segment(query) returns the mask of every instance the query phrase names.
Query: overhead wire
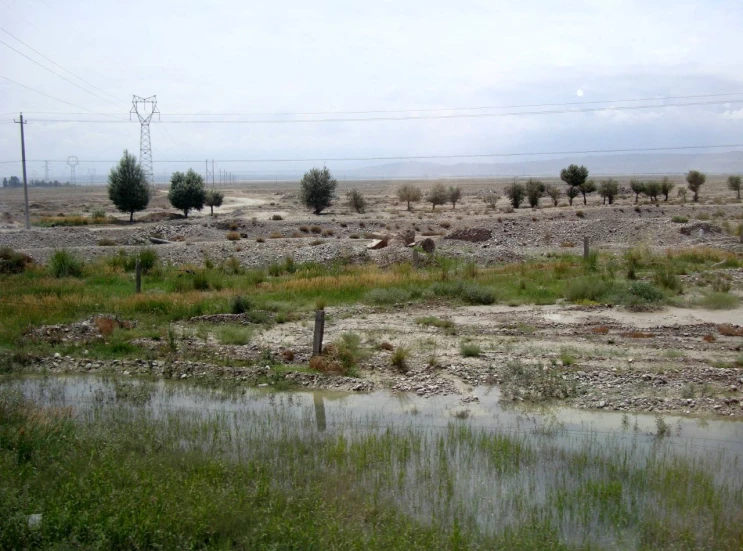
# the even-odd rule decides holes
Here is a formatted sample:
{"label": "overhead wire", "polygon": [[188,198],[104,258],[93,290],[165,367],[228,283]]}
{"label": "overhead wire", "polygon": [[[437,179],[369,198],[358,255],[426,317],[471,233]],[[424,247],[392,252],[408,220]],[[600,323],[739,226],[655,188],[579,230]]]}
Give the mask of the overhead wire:
{"label": "overhead wire", "polygon": [[[386,117],[352,118],[295,119],[212,120],[172,120],[160,121],[172,124],[298,124],[321,123],[358,122],[389,121],[430,120],[489,118],[495,118],[519,116],[529,116],[563,114],[586,113],[608,111],[612,112],[645,109],[662,109],[674,107],[680,107],[727,104],[743,102],[743,98],[735,100],[723,100],[704,102],[675,103],[671,104],[600,107],[593,108],[512,112],[506,113],[484,113],[420,116]],[[111,124],[111,121],[105,121],[85,119],[37,119],[36,122],[51,123],[92,123]],[[161,114],[162,117],[168,114]]]}
{"label": "overhead wire", "polygon": [[[731,144],[695,145],[659,147],[607,149],[560,151],[522,152],[500,153],[429,155],[397,156],[345,157],[268,158],[264,159],[214,159],[221,163],[246,163],[328,161],[328,162],[361,161],[416,160],[441,159],[474,158],[514,157],[535,156],[593,154],[622,153],[635,153],[682,150],[716,149],[725,148],[743,148],[743,143]],[[205,160],[204,159],[153,160],[153,163],[176,163],[180,162],[195,163],[200,163]],[[80,163],[114,163],[120,161],[117,159],[111,160],[93,159],[79,159]],[[43,159],[39,160],[30,160],[26,162],[41,162],[45,161],[65,163],[67,160],[54,160]],[[18,162],[18,160],[0,161],[1,164]]]}
{"label": "overhead wire", "polygon": [[0,31],[4,32],[23,45],[35,53],[74,77],[91,87],[107,95],[112,99],[117,100],[114,96],[91,83],[67,69],[32,47],[11,33],[1,26],[0,27]]}
{"label": "overhead wire", "polygon": [[[88,109],[86,107],[80,106],[50,95],[45,93],[26,85],[20,83],[5,76],[0,75],[0,77],[16,85],[27,89],[51,99],[77,108],[82,109],[88,112],[84,114],[95,114],[107,117],[115,117],[114,115],[103,113]],[[121,119],[121,122],[129,122],[125,119]]]}
{"label": "overhead wire", "polygon": [[30,57],[2,40],[0,40],[0,44],[1,44],[12,50],[35,64],[56,76],[91,95],[114,106],[118,107],[119,105],[89,90],[60,74],[56,72]]}

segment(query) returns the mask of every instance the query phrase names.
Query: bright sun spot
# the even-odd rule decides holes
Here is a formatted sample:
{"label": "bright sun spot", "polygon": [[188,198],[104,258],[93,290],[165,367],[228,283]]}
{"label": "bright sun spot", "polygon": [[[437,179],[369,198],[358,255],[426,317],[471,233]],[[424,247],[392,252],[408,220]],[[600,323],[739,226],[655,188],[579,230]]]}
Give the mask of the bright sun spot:
{"label": "bright sun spot", "polygon": [[576,93],[577,95],[577,96],[581,97],[585,94],[584,93],[582,89],[578,89]]}

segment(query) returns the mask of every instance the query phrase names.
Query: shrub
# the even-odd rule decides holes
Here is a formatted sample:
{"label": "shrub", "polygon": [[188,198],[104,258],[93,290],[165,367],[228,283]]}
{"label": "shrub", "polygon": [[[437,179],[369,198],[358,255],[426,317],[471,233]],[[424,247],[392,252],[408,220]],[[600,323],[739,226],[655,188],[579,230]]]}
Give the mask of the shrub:
{"label": "shrub", "polygon": [[565,288],[565,297],[572,302],[582,302],[586,301],[597,302],[604,301],[612,289],[612,284],[596,276],[586,276],[579,278],[575,278],[568,281]]}
{"label": "shrub", "polygon": [[718,331],[721,335],[726,336],[734,336],[743,337],[743,327],[737,326],[730,324],[722,324],[717,326]]}
{"label": "shrub", "polygon": [[236,241],[240,239],[240,234],[235,231],[231,231],[226,234],[226,236],[227,240],[234,241]]}
{"label": "shrub", "polygon": [[455,282],[437,282],[432,287],[433,293],[438,296],[445,296],[453,298],[458,298],[470,304],[477,304],[486,305],[493,304],[496,300],[495,291],[491,288],[473,283],[467,283],[460,281]]}
{"label": "shrub", "polygon": [[677,215],[672,217],[672,222],[677,223],[683,224],[688,223],[689,219],[688,217],[679,215]]}
{"label": "shrub", "polygon": [[482,349],[478,344],[474,343],[462,343],[460,346],[460,354],[465,357],[479,357],[482,353]]}
{"label": "shrub", "polygon": [[230,309],[231,313],[236,314],[242,314],[248,312],[252,307],[250,300],[246,297],[242,295],[236,295],[232,300],[230,304]]}
{"label": "shrub", "polygon": [[676,292],[680,292],[682,289],[682,283],[669,263],[665,263],[655,269],[653,278],[653,282],[661,288]]}
{"label": "shrub", "polygon": [[405,302],[410,299],[410,293],[402,289],[392,288],[389,289],[380,288],[369,291],[364,298],[368,302],[379,305],[390,305]]}
{"label": "shrub", "polygon": [[432,204],[432,211],[434,211],[437,205],[444,205],[449,199],[449,193],[443,184],[439,183],[434,185],[431,189],[426,195],[425,200]]}
{"label": "shrub", "polygon": [[326,229],[322,231],[322,236],[326,237],[333,236],[334,234],[334,230],[330,229]]}
{"label": "shrub", "polygon": [[98,221],[102,220],[106,218],[106,214],[104,209],[100,208],[97,208],[92,211],[91,216],[94,220]]}
{"label": "shrub", "polygon": [[314,225],[310,227],[310,231],[314,234],[319,234],[322,232],[322,228],[320,226]]}
{"label": "shrub", "polygon": [[27,255],[17,252],[12,249],[7,247],[0,248],[0,274],[10,274],[21,273],[25,271],[27,267],[33,264],[33,259]]}
{"label": "shrub", "polygon": [[519,183],[515,182],[505,187],[504,191],[514,209],[517,209],[523,201],[526,195],[526,190],[524,186]]}
{"label": "shrub", "polygon": [[454,334],[456,325],[452,321],[439,318],[432,316],[428,316],[424,317],[416,318],[415,323],[426,326],[431,326],[446,330],[447,333]]}
{"label": "shrub", "polygon": [[299,227],[299,231],[303,233],[309,233],[310,230],[308,226],[304,225]]}
{"label": "shrub", "polygon": [[50,260],[49,267],[52,274],[55,278],[70,277],[82,277],[83,264],[80,260],[67,250],[62,249],[54,252]]}
{"label": "shrub", "polygon": [[722,292],[712,292],[707,294],[698,300],[698,304],[704,308],[714,310],[732,309],[737,308],[740,302],[739,298],[737,296]]}
{"label": "shrub", "polygon": [[157,252],[153,249],[148,247],[139,251],[139,257],[141,268],[143,273],[150,273],[157,265],[159,258]]}
{"label": "shrub", "polygon": [[404,372],[408,371],[407,361],[412,351],[410,347],[406,345],[398,345],[394,351],[391,356],[391,364],[395,367]]}
{"label": "shrub", "polygon": [[687,173],[686,178],[689,190],[693,192],[693,201],[698,202],[699,193],[701,186],[705,183],[706,179],[706,175],[696,170],[692,170]]}
{"label": "shrub", "polygon": [[106,238],[105,238],[98,240],[98,246],[114,246],[117,244],[114,240]]}
{"label": "shrub", "polygon": [[261,237],[257,237],[259,238],[256,238],[256,242],[259,243],[265,243],[265,238]]}
{"label": "shrub", "polygon": [[232,231],[238,230],[239,225],[238,224],[238,223],[233,221],[228,224],[228,229]]}
{"label": "shrub", "polygon": [[353,209],[358,213],[362,213],[366,210],[367,203],[362,193],[355,188],[347,193],[347,198],[349,206]]}
{"label": "shrub", "polygon": [[546,368],[538,364],[526,364],[516,361],[508,363],[502,373],[503,384],[502,389],[504,395],[514,400],[523,400],[537,402],[552,399],[562,399],[568,397],[576,392],[575,382],[563,378],[560,370],[552,368]]}
{"label": "shrub", "polygon": [[578,218],[584,218],[585,216],[585,215],[584,211],[580,210],[577,210],[576,213],[575,213]]}
{"label": "shrub", "polygon": [[651,309],[666,298],[663,292],[652,284],[644,281],[636,281],[630,283],[625,293],[620,293],[616,300],[617,304],[624,304],[628,309],[637,311]]}
{"label": "shrub", "polygon": [[344,368],[344,371],[347,373],[357,366],[358,362],[362,360],[365,354],[360,345],[362,340],[358,334],[352,332],[348,332],[342,334],[339,340],[334,342],[337,359],[340,361]]}
{"label": "shrub", "polygon": [[271,218],[271,220],[275,221],[279,221],[283,220],[283,218],[282,216],[278,214],[274,214]]}
{"label": "shrub", "polygon": [[210,207],[210,213],[212,217],[214,214],[214,207],[221,207],[225,194],[215,189],[210,189],[205,192],[205,199],[204,201],[205,205]]}

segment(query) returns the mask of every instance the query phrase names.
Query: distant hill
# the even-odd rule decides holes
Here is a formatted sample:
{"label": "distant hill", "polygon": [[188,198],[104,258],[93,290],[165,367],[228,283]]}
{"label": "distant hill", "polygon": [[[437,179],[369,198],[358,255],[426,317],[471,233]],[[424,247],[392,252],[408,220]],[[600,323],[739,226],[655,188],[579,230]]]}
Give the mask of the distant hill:
{"label": "distant hill", "polygon": [[667,153],[600,155],[583,155],[543,160],[516,161],[512,162],[442,164],[433,162],[411,161],[391,163],[354,169],[335,170],[337,176],[344,175],[349,178],[427,178],[487,176],[499,177],[512,176],[556,176],[562,168],[572,163],[586,165],[593,174],[627,175],[660,173],[665,174],[680,174],[692,169],[714,174],[743,173],[743,151],[731,151],[727,152],[671,154]]}

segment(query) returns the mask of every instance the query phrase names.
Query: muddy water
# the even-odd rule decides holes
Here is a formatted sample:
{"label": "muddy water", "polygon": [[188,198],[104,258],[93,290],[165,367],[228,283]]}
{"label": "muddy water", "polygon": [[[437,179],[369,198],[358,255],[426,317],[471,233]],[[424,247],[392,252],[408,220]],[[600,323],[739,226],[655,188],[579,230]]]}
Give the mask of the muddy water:
{"label": "muddy water", "polygon": [[[501,402],[497,389],[477,388],[473,393],[479,400],[464,404],[459,397],[421,398],[415,395],[380,392],[361,394],[322,392],[273,392],[267,389],[208,389],[178,382],[84,376],[28,377],[0,380],[0,387],[15,387],[38,403],[71,407],[83,420],[109,410],[119,419],[136,423],[139,416],[162,418],[177,427],[180,419],[208,419],[207,431],[188,432],[181,445],[186,449],[202,445],[206,451],[220,437],[227,447],[218,449],[242,458],[275,458],[277,469],[327,468],[329,458],[322,454],[324,442],[357,440],[356,458],[369,434],[374,447],[391,446],[385,460],[372,460],[353,471],[353,483],[366,495],[378,495],[394,501],[407,513],[426,522],[451,522],[452,518],[464,519],[487,534],[532,523],[532,510],[557,528],[564,541],[581,545],[591,542],[613,550],[641,548],[639,520],[620,525],[596,512],[580,490],[593,483],[610,482],[616,470],[600,471],[603,458],[609,463],[618,456],[621,469],[636,467],[648,477],[648,464],[674,469],[676,456],[688,457],[700,472],[709,474],[718,488],[740,488],[743,451],[743,422],[666,416],[661,420],[669,436],[657,437],[659,418],[647,415],[625,415],[613,412],[589,412],[557,407],[516,407]],[[666,511],[664,501],[641,484],[633,486],[630,477],[625,480],[622,501],[634,517],[674,518],[675,510]],[[535,451],[533,461],[498,464],[498,452],[488,444],[496,433],[518,437],[509,440]],[[734,496],[727,496],[715,520],[697,512],[693,518],[679,517],[678,522],[707,527],[734,520],[726,516],[740,505]],[[307,441],[319,456],[293,456],[282,445],[282,439],[294,447],[296,438]],[[483,448],[476,437],[484,431],[488,434]],[[563,508],[554,496],[568,495]],[[588,467],[578,468],[583,457],[589,462]],[[277,475],[276,485],[286,483]]]}
{"label": "muddy water", "polygon": [[[446,428],[452,421],[505,434],[530,434],[551,436],[553,442],[568,445],[572,442],[589,438],[596,440],[626,441],[635,446],[657,446],[658,417],[645,414],[626,414],[610,411],[590,411],[551,406],[527,406],[501,402],[498,389],[479,387],[472,394],[478,398],[477,402],[463,403],[459,396],[442,396],[422,398],[416,395],[383,391],[364,394],[321,391],[274,392],[267,389],[214,390],[177,382],[161,381],[145,381],[127,377],[116,379],[85,376],[28,376],[4,384],[20,386],[26,396],[40,403],[84,409],[114,402],[150,409],[154,412],[176,410],[205,413],[258,412],[272,410],[278,405],[290,405],[298,409],[311,408],[315,415],[315,428],[320,431],[332,430],[334,426],[346,425],[349,420],[373,420],[374,427],[410,425],[428,428]],[[743,458],[743,422],[667,415],[661,418],[669,430],[664,443],[692,454],[720,450]],[[119,389],[120,381],[125,381],[131,397]]]}

